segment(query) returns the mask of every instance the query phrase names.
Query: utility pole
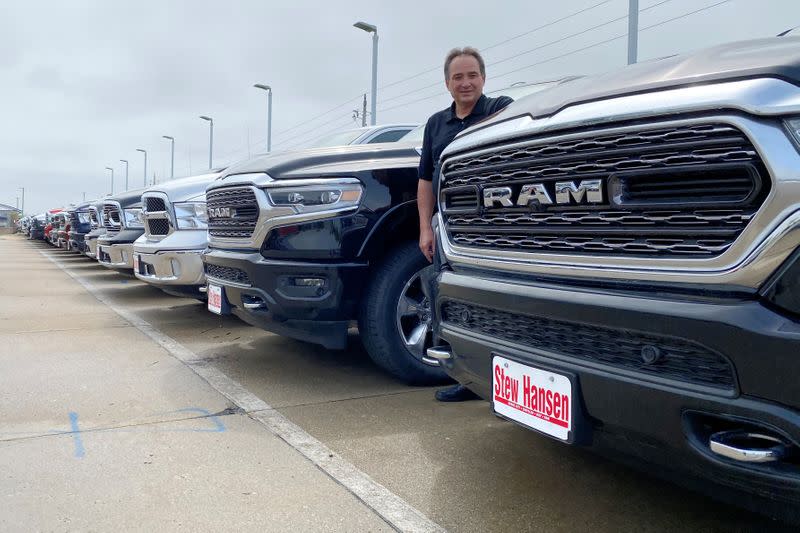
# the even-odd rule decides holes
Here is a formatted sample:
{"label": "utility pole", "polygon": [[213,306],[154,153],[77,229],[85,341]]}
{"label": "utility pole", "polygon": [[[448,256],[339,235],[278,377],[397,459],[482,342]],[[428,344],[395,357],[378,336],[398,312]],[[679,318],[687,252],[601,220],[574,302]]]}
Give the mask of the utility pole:
{"label": "utility pole", "polygon": [[24,187],[20,187],[20,188],[22,192],[22,199],[21,206],[22,212],[24,215],[25,207],[25,189]]}
{"label": "utility pole", "polygon": [[639,15],[638,0],[629,0],[628,31],[628,55],[627,62],[629,65],[637,62],[638,50],[638,17]]}
{"label": "utility pole", "polygon": [[86,193],[83,193],[83,200],[85,204],[86,201]]}
{"label": "utility pole", "polygon": [[367,113],[367,97],[366,92],[363,97],[362,116],[362,127],[366,127],[367,125],[366,119]]}
{"label": "utility pole", "polygon": [[16,210],[19,211],[19,196],[14,197],[16,198]]}

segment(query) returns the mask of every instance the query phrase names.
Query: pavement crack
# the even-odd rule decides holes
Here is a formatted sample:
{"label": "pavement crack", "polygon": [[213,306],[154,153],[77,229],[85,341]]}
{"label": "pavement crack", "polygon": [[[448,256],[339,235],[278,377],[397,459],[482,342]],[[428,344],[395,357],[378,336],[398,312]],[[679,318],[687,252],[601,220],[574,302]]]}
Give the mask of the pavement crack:
{"label": "pavement crack", "polygon": [[69,430],[61,431],[49,432],[36,435],[29,435],[18,437],[4,438],[0,437],[0,443],[9,443],[30,440],[76,434],[85,434],[102,432],[151,426],[163,424],[168,424],[228,416],[235,415],[245,415],[246,413],[241,409],[237,407],[229,407],[216,413],[210,414],[205,414],[172,419],[161,419],[152,421],[129,423],[123,423],[115,425],[94,427],[90,428],[83,428],[78,431],[73,431]]}

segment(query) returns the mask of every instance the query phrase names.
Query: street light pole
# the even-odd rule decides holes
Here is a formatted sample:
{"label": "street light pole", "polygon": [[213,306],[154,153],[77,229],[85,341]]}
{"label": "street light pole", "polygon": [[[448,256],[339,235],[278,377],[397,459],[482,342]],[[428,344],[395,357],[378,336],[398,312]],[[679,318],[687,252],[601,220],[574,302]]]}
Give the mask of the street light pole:
{"label": "street light pole", "polygon": [[200,116],[201,119],[209,122],[210,129],[209,152],[209,171],[212,167],[213,153],[213,128],[214,124],[212,118],[207,116]]}
{"label": "street light pole", "polygon": [[125,191],[129,190],[128,171],[129,164],[127,160],[122,160],[122,159],[119,161],[125,163],[126,167],[125,168],[126,172],[125,173]]}
{"label": "street light pole", "polygon": [[370,125],[376,125],[376,107],[377,85],[378,48],[378,35],[377,26],[360,21],[354,24],[355,27],[372,34],[373,47],[372,48],[372,75],[371,98],[371,114]]}
{"label": "street light pole", "polygon": [[143,181],[143,186],[147,188],[147,151],[143,149],[137,149],[135,150],[144,154],[144,162]]}
{"label": "street light pole", "polygon": [[267,91],[268,95],[268,109],[267,132],[267,152],[269,153],[271,150],[271,135],[272,113],[272,89],[270,86],[262,84],[255,84],[254,87]]}
{"label": "street light pole", "polygon": [[22,209],[22,213],[24,216],[25,206],[25,189],[24,187],[20,187],[20,188],[22,192],[22,206],[21,204]]}
{"label": "street light pole", "polygon": [[637,62],[638,50],[638,17],[639,13],[638,4],[638,0],[629,0],[628,31],[628,57],[627,61],[629,65]]}
{"label": "street light pole", "polygon": [[86,200],[86,192],[83,192],[82,194],[83,200],[82,200],[85,204]]}
{"label": "street light pole", "polygon": [[174,179],[174,149],[175,141],[173,137],[164,135],[162,137],[171,141],[171,178],[169,179]]}
{"label": "street light pole", "polygon": [[114,169],[111,167],[105,167],[106,170],[110,170],[111,172],[111,195],[113,195],[114,191]]}

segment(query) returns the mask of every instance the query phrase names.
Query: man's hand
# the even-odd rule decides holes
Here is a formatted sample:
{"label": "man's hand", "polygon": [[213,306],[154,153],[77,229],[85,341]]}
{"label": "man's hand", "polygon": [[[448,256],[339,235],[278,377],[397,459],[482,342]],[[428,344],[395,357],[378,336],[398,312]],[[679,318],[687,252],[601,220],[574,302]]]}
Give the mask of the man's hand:
{"label": "man's hand", "polygon": [[433,262],[433,255],[435,251],[435,237],[432,228],[428,227],[420,230],[419,248],[429,262]]}
{"label": "man's hand", "polygon": [[420,249],[429,262],[433,262],[433,256],[435,249],[435,239],[431,224],[431,220],[433,213],[435,200],[433,195],[432,182],[420,179],[418,185],[417,203],[418,203],[420,235],[419,243]]}

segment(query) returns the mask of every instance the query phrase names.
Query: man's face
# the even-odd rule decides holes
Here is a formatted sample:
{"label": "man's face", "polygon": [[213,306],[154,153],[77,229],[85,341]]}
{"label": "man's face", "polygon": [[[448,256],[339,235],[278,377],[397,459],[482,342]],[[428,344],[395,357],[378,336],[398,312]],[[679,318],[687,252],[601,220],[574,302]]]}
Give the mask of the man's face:
{"label": "man's face", "polygon": [[468,55],[462,55],[457,57],[450,63],[449,72],[449,77],[446,83],[448,89],[458,106],[467,106],[474,105],[482,94],[485,78],[481,75],[479,63],[475,57]]}

